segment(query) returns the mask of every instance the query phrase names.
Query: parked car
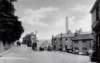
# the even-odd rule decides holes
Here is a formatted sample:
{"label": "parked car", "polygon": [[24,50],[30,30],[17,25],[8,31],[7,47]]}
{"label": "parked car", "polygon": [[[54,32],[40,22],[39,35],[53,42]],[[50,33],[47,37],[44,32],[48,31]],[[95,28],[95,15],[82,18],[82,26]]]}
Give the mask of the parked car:
{"label": "parked car", "polygon": [[50,51],[52,51],[52,47],[50,46],[48,46],[47,50]]}
{"label": "parked car", "polygon": [[79,50],[75,50],[74,52],[75,54],[79,54]]}
{"label": "parked car", "polygon": [[90,60],[93,62],[97,62],[97,54],[95,50],[91,55],[90,53]]}
{"label": "parked car", "polygon": [[40,47],[39,48],[40,51],[44,51],[44,48]]}

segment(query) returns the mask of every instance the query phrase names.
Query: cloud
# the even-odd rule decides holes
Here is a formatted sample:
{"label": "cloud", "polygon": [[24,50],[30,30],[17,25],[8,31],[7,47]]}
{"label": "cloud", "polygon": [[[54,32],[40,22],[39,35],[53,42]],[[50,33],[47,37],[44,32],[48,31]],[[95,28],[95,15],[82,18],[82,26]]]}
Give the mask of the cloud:
{"label": "cloud", "polygon": [[[35,30],[38,30],[40,34],[41,33],[41,35],[40,36],[44,34],[44,32],[46,32],[46,34],[48,33],[46,31],[50,28],[50,25],[52,26],[51,24],[49,24],[50,21],[49,22],[45,22],[49,20],[45,20],[45,21],[43,19],[46,19],[46,18],[50,17],[49,15],[52,14],[54,12],[58,11],[59,10],[59,8],[55,8],[55,7],[47,7],[45,8],[45,7],[41,7],[40,9],[34,10],[33,9],[26,9],[23,11],[24,16],[21,17],[20,19],[22,21],[22,25],[23,25],[25,32],[25,34],[30,32],[34,32]],[[51,17],[52,17],[52,16]],[[52,21],[53,22],[53,21]]]}
{"label": "cloud", "polygon": [[75,12],[79,12],[84,13],[85,12],[86,13],[90,11],[90,6],[79,4],[76,5],[70,9]]}
{"label": "cloud", "polygon": [[65,25],[66,19],[65,17],[61,17],[56,21],[55,22],[53,25],[54,28],[53,28],[56,34],[57,33],[65,32],[65,27],[66,23]]}
{"label": "cloud", "polygon": [[28,24],[32,25],[36,25],[43,26],[43,27],[48,25],[46,23],[42,23],[44,22],[40,19],[47,18],[48,16],[48,15],[55,11],[60,10],[57,8],[51,7],[45,8],[43,7],[37,10],[29,9],[25,9],[24,14],[24,16],[20,18],[21,21]]}
{"label": "cloud", "polygon": [[41,17],[39,18],[44,17],[46,16],[46,15],[51,13],[52,12],[59,10],[59,8],[53,7],[41,7],[41,8],[37,10],[29,9],[25,9],[24,13],[27,15],[31,15],[37,17]]}
{"label": "cloud", "polygon": [[[75,30],[83,29],[81,30],[84,32],[91,32],[91,27],[92,21],[91,23],[91,18],[90,14],[87,14],[83,16],[82,17],[77,19],[78,18],[74,18],[71,22],[70,25],[70,29],[75,32]],[[75,22],[75,20],[76,20],[76,21]]]}
{"label": "cloud", "polygon": [[85,16],[81,19],[80,19],[78,24],[77,27],[79,27],[83,29],[83,31],[89,31],[90,33],[91,29],[91,27],[92,21],[91,23],[91,18],[90,14],[89,14]]}
{"label": "cloud", "polygon": [[[61,1],[63,0],[59,0],[59,3],[58,0],[55,1],[55,4],[53,0],[46,0],[48,1],[44,0],[45,1],[37,0],[39,1],[35,0],[30,0],[30,1],[25,0],[25,1],[23,0],[22,2],[20,1],[21,8],[19,5],[16,7],[19,12],[15,13],[22,17],[19,19],[21,20],[26,33],[29,33],[33,31],[33,33],[36,29],[38,32],[38,34],[39,38],[44,39],[51,38],[52,33],[53,34],[55,35],[62,32],[63,33],[64,33],[66,28],[65,25],[66,17],[65,19],[66,14],[69,18],[69,29],[71,29],[73,31],[78,30],[76,29],[82,28],[82,30],[87,31],[91,30],[91,22],[89,14],[90,8],[91,3],[89,0],[90,4],[86,4],[87,0],[86,2],[85,0],[84,3],[83,2],[83,1],[81,1],[78,0],[74,2],[74,0],[68,1],[70,0],[66,1],[66,0]],[[32,2],[34,1],[34,5]],[[84,4],[82,4],[80,4],[82,3]],[[59,4],[60,3],[62,4]]]}
{"label": "cloud", "polygon": [[69,18],[70,28],[74,33],[76,31],[74,30],[79,30],[81,28],[84,32],[88,32],[89,31],[90,33],[91,29],[91,17],[89,13],[91,8],[90,5],[77,4],[73,6],[74,7],[69,8],[69,13],[71,13]]}
{"label": "cloud", "polygon": [[[54,12],[55,11],[59,10],[59,8],[49,7],[45,8],[43,7],[37,10],[29,9],[25,9],[24,12],[24,17],[30,19],[34,21],[38,21],[42,18],[48,17],[46,16]],[[22,16],[22,18],[23,18],[23,17]]]}

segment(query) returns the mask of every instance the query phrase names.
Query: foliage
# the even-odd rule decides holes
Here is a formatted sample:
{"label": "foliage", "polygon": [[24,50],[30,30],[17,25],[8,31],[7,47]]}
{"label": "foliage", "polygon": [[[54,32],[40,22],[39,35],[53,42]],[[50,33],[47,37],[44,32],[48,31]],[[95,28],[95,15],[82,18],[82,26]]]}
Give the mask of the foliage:
{"label": "foliage", "polygon": [[14,15],[14,10],[15,12],[14,5],[11,3],[17,0],[1,0],[0,3],[0,40],[2,40],[5,45],[6,41],[8,43],[12,43],[20,38],[20,36],[22,33],[24,31],[20,21],[18,21],[18,17]]}

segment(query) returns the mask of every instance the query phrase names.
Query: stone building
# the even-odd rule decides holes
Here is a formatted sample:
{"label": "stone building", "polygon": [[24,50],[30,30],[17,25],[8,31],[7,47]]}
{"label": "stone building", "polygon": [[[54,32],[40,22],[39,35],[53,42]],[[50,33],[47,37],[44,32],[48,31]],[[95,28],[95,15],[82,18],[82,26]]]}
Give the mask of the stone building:
{"label": "stone building", "polygon": [[26,44],[28,46],[32,46],[33,43],[37,43],[38,39],[37,41],[37,37],[36,34],[32,33],[28,34],[23,38],[23,44]]}
{"label": "stone building", "polygon": [[96,62],[100,63],[100,0],[96,0],[96,1],[91,10],[92,20],[92,30],[95,38],[94,41],[94,48],[93,49],[94,51],[91,57],[92,62],[93,61],[98,61]]}
{"label": "stone building", "polygon": [[37,37],[35,33],[31,33],[30,36],[31,34],[30,40],[31,38],[32,43],[36,43],[37,41]]}
{"label": "stone building", "polygon": [[28,47],[28,45],[31,46],[32,42],[31,44],[30,36],[32,35],[28,34],[24,37],[23,38],[23,42],[22,43],[27,45]]}
{"label": "stone building", "polygon": [[66,51],[70,52],[68,51],[72,50],[72,37],[74,37],[74,34],[69,31],[68,33],[63,34],[59,34],[52,38],[52,43],[54,51],[55,50]]}
{"label": "stone building", "polygon": [[74,33],[73,33],[70,31],[68,31],[65,35],[64,33],[62,38],[65,40],[63,40],[64,44],[65,51],[70,52],[72,52],[72,38],[74,37]]}
{"label": "stone building", "polygon": [[71,53],[84,54],[88,54],[89,50],[91,50],[92,47],[93,49],[93,43],[94,45],[93,41],[93,37],[94,38],[92,34],[90,33],[85,33],[81,32],[81,30],[77,31],[75,32],[77,33],[73,33],[69,31],[68,33],[56,35],[55,38],[53,35],[52,40],[52,45],[54,50],[66,51]]}
{"label": "stone building", "polygon": [[59,34],[54,37],[52,37],[52,42],[53,48],[54,50],[58,50],[62,51],[62,45],[63,47],[62,38],[62,34]]}
{"label": "stone building", "polygon": [[90,51],[93,46],[93,35],[91,34],[78,34],[76,35],[75,36],[72,40],[73,42],[72,43],[73,53],[82,54],[89,54],[89,49]]}

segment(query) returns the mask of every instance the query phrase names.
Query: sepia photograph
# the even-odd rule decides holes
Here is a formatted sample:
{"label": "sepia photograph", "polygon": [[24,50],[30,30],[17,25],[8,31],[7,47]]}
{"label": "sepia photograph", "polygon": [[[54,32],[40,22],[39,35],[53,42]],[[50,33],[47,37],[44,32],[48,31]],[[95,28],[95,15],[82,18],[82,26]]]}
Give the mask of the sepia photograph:
{"label": "sepia photograph", "polygon": [[100,18],[100,0],[0,0],[0,63],[100,63]]}

